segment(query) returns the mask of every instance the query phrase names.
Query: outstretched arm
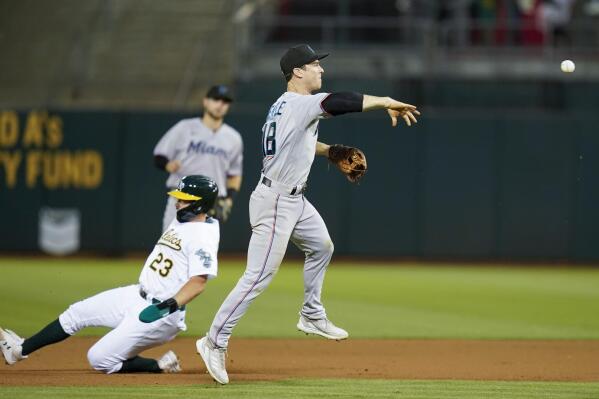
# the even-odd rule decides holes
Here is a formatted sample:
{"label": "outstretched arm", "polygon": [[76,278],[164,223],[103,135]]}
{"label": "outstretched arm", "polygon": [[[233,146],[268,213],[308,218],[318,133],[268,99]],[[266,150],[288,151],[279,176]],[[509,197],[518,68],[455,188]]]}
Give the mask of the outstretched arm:
{"label": "outstretched arm", "polygon": [[415,106],[398,101],[388,97],[380,97],[350,92],[340,92],[331,94],[322,101],[321,105],[323,110],[329,114],[334,116],[354,112],[363,112],[381,109],[386,109],[392,120],[392,126],[397,126],[397,117],[401,116],[409,127],[412,122],[417,123],[415,115],[421,115]]}

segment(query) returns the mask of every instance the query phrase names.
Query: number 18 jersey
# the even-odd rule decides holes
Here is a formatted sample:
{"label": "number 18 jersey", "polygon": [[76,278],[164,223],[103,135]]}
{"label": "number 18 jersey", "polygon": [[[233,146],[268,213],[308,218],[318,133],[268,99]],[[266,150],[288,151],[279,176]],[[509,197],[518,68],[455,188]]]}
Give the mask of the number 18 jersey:
{"label": "number 18 jersey", "polygon": [[318,138],[318,121],[327,115],[321,106],[322,102],[330,93],[321,93],[313,95],[304,95],[293,92],[284,92],[270,108],[262,132],[263,174],[274,181],[291,186],[295,186],[306,182],[315,156],[316,143]]}
{"label": "number 18 jersey", "polygon": [[190,278],[194,276],[206,275],[210,279],[216,277],[218,268],[217,255],[220,237],[219,224],[216,219],[208,218],[206,222],[190,222],[180,223],[175,218],[160,238],[145,263],[140,275],[139,281],[142,288],[150,297],[164,300],[173,297]]}

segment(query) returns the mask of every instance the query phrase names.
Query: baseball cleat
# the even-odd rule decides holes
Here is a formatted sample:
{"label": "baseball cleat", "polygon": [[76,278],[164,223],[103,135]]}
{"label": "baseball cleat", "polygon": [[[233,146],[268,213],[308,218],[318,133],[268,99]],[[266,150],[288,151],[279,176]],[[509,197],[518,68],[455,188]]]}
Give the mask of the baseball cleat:
{"label": "baseball cleat", "polygon": [[301,314],[297,326],[298,330],[308,334],[316,334],[332,340],[342,340],[348,338],[349,335],[347,331],[334,325],[331,321],[326,318],[314,320],[309,319],[302,315]]}
{"label": "baseball cleat", "polygon": [[179,359],[176,354],[172,351],[167,351],[158,361],[158,365],[164,373],[177,373],[182,371],[180,364]]}
{"label": "baseball cleat", "polygon": [[225,361],[226,349],[213,347],[214,346],[206,336],[196,341],[196,350],[203,360],[209,373],[215,381],[221,384],[227,384],[229,380],[225,366]]}
{"label": "baseball cleat", "polygon": [[4,357],[5,361],[7,365],[12,365],[21,360],[28,357],[22,355],[22,344],[25,340],[10,330],[0,328],[0,348]]}

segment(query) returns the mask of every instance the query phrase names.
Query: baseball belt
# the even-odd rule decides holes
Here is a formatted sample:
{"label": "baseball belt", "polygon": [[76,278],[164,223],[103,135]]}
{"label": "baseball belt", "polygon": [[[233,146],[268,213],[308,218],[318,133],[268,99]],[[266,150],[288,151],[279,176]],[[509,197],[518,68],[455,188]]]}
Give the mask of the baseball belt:
{"label": "baseball belt", "polygon": [[[140,287],[139,293],[140,295],[144,300],[148,300],[148,294]],[[157,304],[163,302],[156,298],[152,298],[152,304]],[[185,310],[186,306],[187,305],[182,305],[184,306],[179,307],[180,312],[181,311]]]}
{"label": "baseball belt", "polygon": [[283,191],[284,194],[295,195],[299,195],[305,192],[307,188],[307,184],[306,183],[291,187],[274,181],[265,176],[262,176],[261,183],[268,187],[278,190]]}

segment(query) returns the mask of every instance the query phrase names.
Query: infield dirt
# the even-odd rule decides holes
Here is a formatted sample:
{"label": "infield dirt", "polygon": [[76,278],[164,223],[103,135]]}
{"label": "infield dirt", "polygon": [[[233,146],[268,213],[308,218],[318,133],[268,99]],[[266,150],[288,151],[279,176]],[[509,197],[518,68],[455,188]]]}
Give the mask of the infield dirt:
{"label": "infield dirt", "polygon": [[[307,378],[446,379],[464,380],[599,381],[599,340],[580,341],[552,340],[541,341],[535,340],[375,340],[355,339],[339,342],[311,338],[290,340],[280,339],[232,339],[229,348],[227,367],[231,382]],[[172,348],[179,356],[184,370],[181,374],[115,374],[107,376],[91,369],[87,362],[86,353],[98,337],[75,337],[56,345],[44,348],[14,366],[0,365],[0,386],[26,386],[105,385],[206,384],[213,383],[195,349],[195,339],[184,337],[145,352],[142,356],[157,357]]]}

